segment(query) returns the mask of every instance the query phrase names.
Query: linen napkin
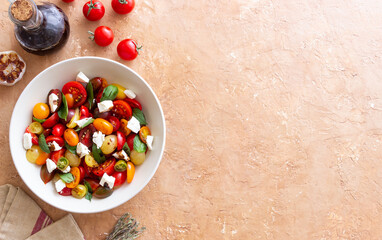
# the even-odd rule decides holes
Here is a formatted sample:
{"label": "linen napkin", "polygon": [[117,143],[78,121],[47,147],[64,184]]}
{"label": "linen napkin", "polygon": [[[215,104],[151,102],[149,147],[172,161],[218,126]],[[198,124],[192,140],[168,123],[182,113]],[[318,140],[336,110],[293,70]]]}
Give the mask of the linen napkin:
{"label": "linen napkin", "polygon": [[[41,239],[42,240],[49,239],[62,240],[66,239],[77,240],[82,240],[84,239],[83,235],[74,219],[70,214],[55,223],[51,219],[22,189],[8,184],[0,186],[0,240],[22,240],[26,239],[31,240]],[[71,232],[67,230],[71,228]]]}

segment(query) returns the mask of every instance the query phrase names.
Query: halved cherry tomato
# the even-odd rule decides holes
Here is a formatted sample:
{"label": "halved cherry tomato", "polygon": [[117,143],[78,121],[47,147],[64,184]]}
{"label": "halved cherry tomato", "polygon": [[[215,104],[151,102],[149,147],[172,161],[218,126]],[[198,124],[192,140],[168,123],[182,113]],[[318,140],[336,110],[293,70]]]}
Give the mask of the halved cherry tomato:
{"label": "halved cherry tomato", "polygon": [[73,182],[69,183],[66,183],[66,187],[69,188],[73,188],[77,186],[79,184],[80,180],[80,171],[78,167],[72,167],[70,171],[70,172],[74,177],[75,178]]}
{"label": "halved cherry tomato", "polygon": [[93,125],[97,130],[102,132],[103,133],[107,135],[110,135],[113,131],[113,126],[110,122],[106,120],[101,118],[98,118],[94,120]]}
{"label": "halved cherry tomato", "polygon": [[48,159],[49,155],[50,154],[45,152],[38,146],[36,146],[39,154],[37,158],[35,163],[38,165],[42,165],[45,164],[47,159]]}
{"label": "halved cherry tomato", "polygon": [[28,127],[31,132],[36,134],[40,134],[42,133],[44,129],[40,123],[38,122],[33,122],[28,126],[30,127]]}
{"label": "halved cherry tomato", "polygon": [[45,128],[50,128],[57,124],[59,120],[59,117],[57,112],[54,113],[41,125]]}
{"label": "halved cherry tomato", "polygon": [[96,130],[93,125],[94,124],[91,124],[81,130],[79,134],[79,141],[83,144],[88,147],[91,147],[93,143],[92,140],[92,136],[93,134]]}
{"label": "halved cherry tomato", "polygon": [[80,108],[80,119],[82,119],[90,117],[91,114],[90,113],[88,108],[82,105]]}
{"label": "halved cherry tomato", "polygon": [[93,192],[100,186],[99,181],[91,178],[85,178],[84,181],[87,181],[89,184],[91,188],[91,192]]}
{"label": "halved cherry tomato", "polygon": [[131,151],[132,150],[135,148],[133,148],[134,144],[134,139],[136,135],[136,134],[133,133],[129,135],[126,139],[126,141]]}
{"label": "halved cherry tomato", "polygon": [[124,101],[128,103],[132,109],[135,108],[140,108],[138,109],[142,110],[142,106],[141,106],[140,102],[135,99],[125,98]]}
{"label": "halved cherry tomato", "polygon": [[85,176],[85,171],[84,167],[80,166],[78,168],[80,172],[80,181],[81,183],[84,178]]}
{"label": "halved cherry tomato", "polygon": [[42,166],[40,172],[40,177],[44,183],[45,184],[49,182],[53,179],[55,172],[53,171],[50,173],[49,173],[45,164],[43,165]]}
{"label": "halved cherry tomato", "polygon": [[103,91],[104,90],[100,91],[97,93],[95,98],[97,103],[99,103],[103,94]]}
{"label": "halved cherry tomato", "polygon": [[118,131],[116,132],[117,136],[117,149],[118,151],[122,150],[124,143],[125,145],[126,140],[125,136],[122,132]]}
{"label": "halved cherry tomato", "polygon": [[127,171],[122,171],[124,172],[114,172],[112,176],[115,178],[114,187],[115,188],[117,188],[125,182],[127,178]]}
{"label": "halved cherry tomato", "polygon": [[139,134],[139,138],[140,138],[142,142],[147,143],[146,140],[147,136],[152,134],[151,133],[151,132],[149,128],[150,127],[144,126],[140,129]]}
{"label": "halved cherry tomato", "polygon": [[117,131],[120,127],[120,122],[118,118],[114,116],[110,116],[106,119],[113,125],[113,132]]}
{"label": "halved cherry tomato", "polygon": [[63,124],[59,123],[55,125],[52,129],[52,134],[56,136],[60,137],[64,134],[65,128]]}
{"label": "halved cherry tomato", "polygon": [[131,183],[134,177],[135,173],[135,167],[133,163],[129,161],[128,163],[127,161],[127,171],[126,169],[127,175],[127,182],[130,183]]}
{"label": "halved cherry tomato", "polygon": [[90,81],[92,85],[94,93],[97,94],[97,93],[102,91],[103,93],[103,89],[107,87],[108,84],[106,79],[100,77],[96,77],[90,80]]}
{"label": "halved cherry tomato", "polygon": [[67,122],[66,126],[69,128],[73,128],[77,126],[77,125],[76,121],[80,119],[80,113],[79,108],[76,108],[74,112],[74,114],[72,118],[70,120],[68,124]]}
{"label": "halved cherry tomato", "polygon": [[73,107],[75,108],[80,106],[86,101],[87,97],[87,93],[85,89],[80,83],[75,81],[73,81],[66,83],[63,87],[62,92],[65,94],[70,93],[73,95],[74,101]]}
{"label": "halved cherry tomato", "polygon": [[118,89],[118,93],[116,97],[116,99],[121,100],[125,98],[126,98],[126,96],[124,92],[126,89],[126,88],[118,84],[112,83],[114,84],[110,84],[116,86]]}
{"label": "halved cherry tomato", "polygon": [[95,108],[93,112],[94,114],[94,118],[99,118],[108,119],[111,115],[112,117],[112,113],[111,111],[107,111],[102,113],[100,113],[98,108]]}
{"label": "halved cherry tomato", "polygon": [[92,173],[92,168],[88,166],[87,165],[84,160],[83,162],[82,160],[81,165],[84,169],[85,173],[85,177],[89,177],[89,176],[93,177],[94,175]]}
{"label": "halved cherry tomato", "polygon": [[59,109],[61,105],[62,101],[62,95],[60,90],[58,89],[53,89],[51,90],[50,90],[47,96],[47,101],[49,104],[50,100],[49,102],[49,97],[51,94],[55,94],[57,97],[58,98],[55,105],[57,106],[55,110],[53,112],[52,109],[50,109],[52,113],[57,112]]}
{"label": "halved cherry tomato", "polygon": [[66,149],[64,148],[58,151],[53,151],[51,152],[49,157],[53,162],[57,164],[58,160],[62,157],[64,157],[64,156]]}
{"label": "halved cherry tomato", "polygon": [[126,136],[128,136],[131,132],[131,130],[127,127],[128,123],[129,122],[125,119],[121,119],[121,126],[119,130],[120,131]]}
{"label": "halved cherry tomato", "polygon": [[68,94],[64,94],[67,102],[68,108],[70,109],[74,107],[74,98],[72,94],[70,93],[66,93]]}
{"label": "halved cherry tomato", "polygon": [[50,112],[49,107],[47,104],[43,103],[38,103],[34,106],[33,111],[33,116],[39,119],[44,119],[48,117]]}
{"label": "halved cherry tomato", "polygon": [[77,145],[79,141],[79,137],[77,133],[74,129],[66,129],[64,133],[64,138],[67,143],[71,146],[75,146]]}
{"label": "halved cherry tomato", "polygon": [[93,196],[100,199],[106,198],[110,196],[111,194],[112,196],[113,190],[111,189],[106,187],[100,186],[95,190],[94,191]]}
{"label": "halved cherry tomato", "polygon": [[52,129],[44,129],[43,133],[42,134],[46,137],[50,136],[52,133]]}
{"label": "halved cherry tomato", "polygon": [[114,166],[116,162],[115,158],[111,157],[103,163],[98,166],[100,167],[94,168],[92,172],[97,176],[102,177],[103,174],[106,173],[110,176],[114,171]]}
{"label": "halved cherry tomato", "polygon": [[117,100],[113,101],[113,106],[112,110],[115,114],[121,118],[127,119],[128,120],[131,118],[132,114],[132,110],[130,106],[125,101],[121,100]]}
{"label": "halved cherry tomato", "polygon": [[64,141],[62,137],[54,136],[55,135],[51,135],[47,137],[46,138],[46,143],[48,144],[53,142],[54,141],[61,147],[65,146],[64,145]]}
{"label": "halved cherry tomato", "polygon": [[58,193],[63,196],[71,196],[71,190],[73,190],[67,187],[66,187]]}
{"label": "halved cherry tomato", "polygon": [[38,139],[37,135],[31,132],[29,128],[29,126],[28,126],[25,131],[25,133],[30,133],[32,137],[32,144],[34,145],[38,145],[39,143],[38,144]]}

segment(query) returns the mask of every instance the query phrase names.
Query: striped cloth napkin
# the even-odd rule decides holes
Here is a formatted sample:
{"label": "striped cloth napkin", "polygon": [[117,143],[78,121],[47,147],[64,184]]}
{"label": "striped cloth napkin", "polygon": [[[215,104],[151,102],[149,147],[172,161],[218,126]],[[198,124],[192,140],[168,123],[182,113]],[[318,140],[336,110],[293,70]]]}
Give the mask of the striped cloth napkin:
{"label": "striped cloth napkin", "polygon": [[[61,240],[67,239],[76,240],[84,240],[84,236],[73,218],[70,214],[54,223],[48,215],[21,189],[8,184],[0,186],[0,240],[46,240],[50,239]],[[67,230],[71,228],[71,232]]]}

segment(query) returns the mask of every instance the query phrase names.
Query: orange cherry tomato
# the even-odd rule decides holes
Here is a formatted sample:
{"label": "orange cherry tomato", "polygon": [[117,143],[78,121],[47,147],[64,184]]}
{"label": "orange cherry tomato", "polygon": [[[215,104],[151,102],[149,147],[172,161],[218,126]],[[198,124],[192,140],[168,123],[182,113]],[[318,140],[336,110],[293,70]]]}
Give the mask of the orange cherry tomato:
{"label": "orange cherry tomato", "polygon": [[146,139],[148,135],[151,135],[151,131],[150,130],[147,126],[143,126],[140,130],[139,132],[139,136],[142,142],[146,143]]}
{"label": "orange cherry tomato", "polygon": [[49,107],[47,104],[43,103],[38,103],[34,106],[33,111],[33,116],[39,119],[44,119],[48,117],[50,112]]}
{"label": "orange cherry tomato", "polygon": [[74,104],[74,98],[72,94],[71,93],[67,93],[66,95],[65,93],[65,97],[67,102],[68,108],[73,108]]}
{"label": "orange cherry tomato", "polygon": [[93,125],[97,130],[102,132],[103,133],[107,135],[110,135],[113,131],[113,126],[110,122],[106,120],[101,118],[98,118],[94,120]]}
{"label": "orange cherry tomato", "polygon": [[129,161],[128,163],[127,161],[127,183],[131,183],[135,174],[135,167],[133,163]]}
{"label": "orange cherry tomato", "polygon": [[41,148],[38,148],[39,155],[38,156],[35,163],[38,165],[44,165],[49,156],[49,153],[44,152]]}
{"label": "orange cherry tomato", "polygon": [[121,132],[126,136],[128,136],[131,132],[132,131],[128,128],[127,127],[128,121],[125,119],[121,119],[120,122],[121,125],[119,131]]}
{"label": "orange cherry tomato", "polygon": [[77,133],[74,129],[66,129],[64,133],[64,138],[67,143],[71,146],[75,146],[77,145],[79,141],[79,137]]}
{"label": "orange cherry tomato", "polygon": [[69,183],[66,183],[66,187],[69,188],[74,188],[78,185],[80,181],[81,175],[80,171],[78,167],[72,167],[70,171],[70,172],[74,177],[75,178],[73,182]]}

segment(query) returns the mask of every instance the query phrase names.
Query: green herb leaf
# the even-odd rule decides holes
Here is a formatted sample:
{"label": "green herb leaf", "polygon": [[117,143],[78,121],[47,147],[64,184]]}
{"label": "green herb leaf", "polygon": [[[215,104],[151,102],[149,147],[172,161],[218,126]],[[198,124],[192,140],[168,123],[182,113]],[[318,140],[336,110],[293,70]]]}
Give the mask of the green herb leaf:
{"label": "green herb leaf", "polygon": [[45,119],[40,119],[33,117],[33,120],[40,123],[43,123],[47,120]]}
{"label": "green herb leaf", "polygon": [[64,94],[62,92],[62,105],[58,111],[58,116],[62,119],[67,120],[68,112],[68,107],[66,98]]}
{"label": "green herb leaf", "polygon": [[48,153],[50,153],[50,151],[49,147],[46,142],[45,136],[46,135],[42,134],[39,136],[39,140],[38,140],[40,148],[45,152]]}
{"label": "green herb leaf", "polygon": [[93,193],[93,189],[91,187],[90,183],[85,180],[83,181],[86,188],[87,188],[88,192]]}
{"label": "green herb leaf", "polygon": [[90,202],[92,198],[92,194],[89,192],[87,192],[85,196],[85,199],[89,200]]}
{"label": "green herb leaf", "polygon": [[147,123],[144,115],[142,111],[138,108],[133,108],[133,116],[139,121],[141,125],[147,125]]}
{"label": "green herb leaf", "polygon": [[136,135],[134,139],[134,141],[133,146],[135,151],[140,152],[145,152],[147,148],[146,144],[145,144],[140,140],[139,135]]}
{"label": "green herb leaf", "polygon": [[64,182],[69,183],[73,182],[75,179],[73,175],[71,174],[73,173],[66,173],[62,174],[59,174],[60,177]]}
{"label": "green herb leaf", "polygon": [[93,144],[92,149],[92,153],[94,158],[97,163],[103,163],[106,159],[101,150],[97,148],[96,144]]}
{"label": "green herb leaf", "polygon": [[70,146],[65,140],[65,148],[71,152],[71,153],[76,154],[76,146]]}
{"label": "green herb leaf", "polygon": [[90,81],[89,81],[86,87],[87,95],[88,96],[89,110],[92,109],[94,97],[93,87]]}
{"label": "green herb leaf", "polygon": [[[95,121],[94,120],[92,117],[91,119],[90,119],[86,122],[85,123],[82,127],[79,127],[79,131],[80,130],[86,127]],[[77,132],[77,129],[76,130]]]}
{"label": "green herb leaf", "polygon": [[105,100],[114,100],[116,97],[118,93],[118,89],[117,87],[113,85],[110,85],[104,89],[102,96],[100,100],[101,102]]}
{"label": "green herb leaf", "polygon": [[131,152],[129,147],[127,143],[125,141],[125,144],[124,144],[122,149],[130,156],[130,152]]}

